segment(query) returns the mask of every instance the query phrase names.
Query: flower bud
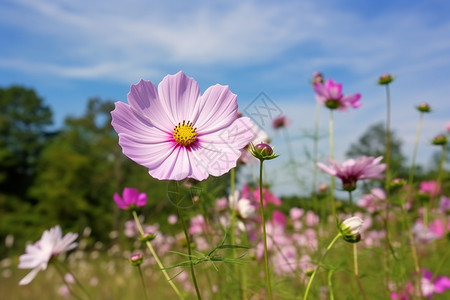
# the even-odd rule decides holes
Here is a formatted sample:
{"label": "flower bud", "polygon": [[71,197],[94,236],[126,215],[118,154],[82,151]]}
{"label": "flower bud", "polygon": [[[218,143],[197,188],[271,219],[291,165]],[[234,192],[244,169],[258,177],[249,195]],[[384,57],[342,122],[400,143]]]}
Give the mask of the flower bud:
{"label": "flower bud", "polygon": [[431,112],[431,109],[428,103],[424,102],[420,104],[416,107],[418,111],[423,113],[427,113]]}
{"label": "flower bud", "polygon": [[314,85],[314,84],[318,82],[323,83],[324,83],[324,79],[323,74],[317,71],[316,70],[313,74],[312,84]]}
{"label": "flower bud", "polygon": [[355,216],[347,219],[338,225],[338,228],[344,240],[351,243],[355,243],[359,242],[361,238],[360,232],[361,226],[362,228],[363,220],[360,218]]}
{"label": "flower bud", "polygon": [[402,178],[397,178],[393,179],[390,183],[390,185],[391,189],[398,189],[404,186],[405,184],[406,186],[406,180]]}
{"label": "flower bud", "polygon": [[273,149],[271,146],[265,143],[260,143],[255,146],[252,144],[250,144],[250,151],[253,156],[258,159],[262,161],[265,160],[270,160],[275,158],[279,156],[274,154]]}
{"label": "flower bud", "polygon": [[142,254],[140,253],[134,253],[136,254],[132,254],[129,259],[129,263],[134,266],[140,266],[143,262],[144,259]]}
{"label": "flower bud", "polygon": [[151,233],[147,233],[142,236],[138,239],[142,242],[149,242],[155,239],[156,238],[156,234]]}
{"label": "flower bud", "polygon": [[434,145],[438,145],[443,146],[447,144],[447,137],[444,135],[440,135],[436,136],[432,141],[433,146]]}
{"label": "flower bud", "polygon": [[384,74],[379,77],[378,84],[382,85],[386,85],[390,83],[394,80],[394,78],[391,74],[387,73],[385,74]]}

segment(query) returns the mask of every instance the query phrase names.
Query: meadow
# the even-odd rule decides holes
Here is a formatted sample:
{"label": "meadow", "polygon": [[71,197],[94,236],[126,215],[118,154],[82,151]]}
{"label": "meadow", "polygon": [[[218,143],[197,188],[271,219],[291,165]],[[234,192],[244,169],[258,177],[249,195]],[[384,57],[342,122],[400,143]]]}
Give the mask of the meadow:
{"label": "meadow", "polygon": [[[323,160],[317,151],[318,131],[312,133],[309,173],[299,180],[310,185],[312,192],[306,196],[278,197],[270,180],[273,164],[280,157],[277,148],[249,117],[239,115],[236,98],[225,86],[212,86],[200,96],[195,80],[181,72],[164,78],[158,89],[152,83],[142,81],[131,87],[128,102],[115,104],[92,101],[86,115],[79,119],[68,119],[64,130],[53,136],[36,156],[32,181],[26,194],[6,185],[7,179],[1,179],[5,191],[0,196],[1,222],[0,299],[372,299],[448,299],[450,295],[449,231],[450,227],[450,171],[446,162],[450,124],[444,124],[432,142],[436,149],[436,165],[425,172],[415,162],[423,116],[432,110],[426,102],[417,106],[418,124],[417,138],[411,162],[405,163],[398,153],[388,114],[381,136],[382,153],[356,153],[345,161],[334,161],[333,114],[356,112],[362,101],[359,94],[344,95],[340,84],[315,72],[312,83],[318,106],[330,111],[328,138],[319,141],[329,144],[330,151]],[[290,176],[298,171],[300,158],[292,154],[281,176]],[[396,82],[390,74],[379,77],[380,88],[386,89],[388,113],[390,102],[389,87]],[[272,120],[273,130],[282,130],[289,125],[289,119],[281,114]],[[242,176],[250,166],[258,171],[250,176]],[[327,178],[327,184],[318,184],[318,175]]]}

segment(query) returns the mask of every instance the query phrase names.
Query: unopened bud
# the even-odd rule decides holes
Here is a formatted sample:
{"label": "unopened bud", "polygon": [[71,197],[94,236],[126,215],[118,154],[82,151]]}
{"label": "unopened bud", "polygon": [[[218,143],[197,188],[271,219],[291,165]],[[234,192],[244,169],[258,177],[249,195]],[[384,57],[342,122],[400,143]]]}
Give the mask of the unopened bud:
{"label": "unopened bud", "polygon": [[250,144],[250,151],[253,156],[258,159],[262,161],[265,160],[270,160],[275,158],[279,156],[274,154],[273,149],[271,146],[265,143],[260,143],[255,146],[252,144]]}
{"label": "unopened bud", "polygon": [[447,144],[447,137],[444,135],[440,135],[436,136],[432,141],[433,146],[434,145],[438,145],[443,146]]}
{"label": "unopened bud", "polygon": [[344,240],[351,243],[356,243],[360,241],[361,239],[360,231],[363,223],[362,219],[358,217],[352,217],[345,220],[341,223],[339,224],[338,228]]}
{"label": "unopened bud", "polygon": [[428,103],[424,102],[420,104],[416,107],[418,111],[422,112],[423,113],[427,113],[431,112],[431,109]]}
{"label": "unopened bud", "polygon": [[379,77],[378,84],[382,85],[386,85],[390,83],[394,80],[394,78],[391,74],[387,73],[385,74],[384,74]]}
{"label": "unopened bud", "polygon": [[136,254],[132,254],[129,259],[129,263],[134,266],[139,266],[143,263],[143,259],[144,259],[142,254],[140,253],[134,253]]}

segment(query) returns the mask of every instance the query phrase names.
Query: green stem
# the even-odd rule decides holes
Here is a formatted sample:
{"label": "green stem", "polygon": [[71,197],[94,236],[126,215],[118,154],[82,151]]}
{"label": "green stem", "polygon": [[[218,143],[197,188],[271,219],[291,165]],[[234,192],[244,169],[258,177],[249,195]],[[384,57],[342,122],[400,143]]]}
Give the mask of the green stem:
{"label": "green stem", "polygon": [[421,131],[423,120],[423,113],[420,113],[419,121],[418,123],[413,153],[412,160],[411,169],[410,167],[408,183],[410,187],[411,190],[412,188],[412,187],[414,175],[416,165],[416,161],[418,146],[420,138]]}
{"label": "green stem", "polygon": [[421,276],[422,278],[420,264],[418,254],[417,256],[417,251],[412,230],[408,220],[407,214],[402,204],[400,206],[405,226],[407,229],[409,244],[410,244],[411,252],[413,259],[415,274],[415,281],[414,279],[416,292],[421,296],[421,300],[423,298],[421,286]]}
{"label": "green stem", "polygon": [[334,295],[332,281],[332,276],[334,272],[334,269],[330,269],[328,273],[328,282],[329,290],[330,300],[334,300]]}
{"label": "green stem", "polygon": [[318,152],[319,130],[319,124],[320,110],[321,104],[317,102],[316,104],[314,133],[313,140],[313,180],[312,185],[313,205],[315,210],[317,211],[318,207],[317,200],[317,174],[318,166],[317,168],[318,158]]}
{"label": "green stem", "polygon": [[[334,161],[334,125],[333,114],[333,110],[330,109],[329,128],[329,134],[330,154],[330,159]],[[336,219],[336,211],[334,195],[335,183],[335,176],[331,176],[330,198],[330,200],[332,211],[333,217],[334,215]]]}
{"label": "green stem", "polygon": [[387,292],[390,282],[390,269],[389,252],[391,248],[390,242],[388,221],[389,223],[389,215],[391,203],[390,190],[391,179],[390,170],[391,162],[390,164],[391,150],[391,143],[390,120],[391,116],[390,107],[390,93],[389,84],[386,84],[386,126],[385,130],[386,138],[385,163],[386,161],[385,180],[385,188],[386,202],[387,202],[384,219],[385,241],[385,276],[385,288]]}
{"label": "green stem", "polygon": [[[236,207],[232,207],[231,210],[230,235],[232,245],[236,245]],[[237,206],[238,199],[235,199],[235,183],[236,179],[235,172],[235,168],[230,169],[230,198],[233,199],[233,203]],[[238,287],[240,299],[245,299],[244,291],[242,285],[242,280],[243,276],[241,271],[242,269],[236,263],[234,266],[234,272],[237,273],[238,279]],[[233,248],[233,256],[237,258],[237,252],[236,248]]]}
{"label": "green stem", "polygon": [[[151,241],[146,241],[146,245],[150,251],[158,266],[163,273],[166,279],[171,286],[174,291],[180,299],[184,299],[180,292],[171,279],[167,272],[158,256],[150,242]],[[134,220],[139,231],[142,237],[144,237],[145,233],[143,229],[140,221],[135,210],[133,210],[132,213]]]}
{"label": "green stem", "polygon": [[[69,290],[70,293],[77,299],[78,299],[82,300],[81,296],[80,296],[76,293],[73,290],[70,283],[66,281],[65,275],[63,271],[60,269],[59,262],[58,263],[55,259],[53,262],[53,264],[58,273],[61,277],[63,281]],[[75,279],[75,278],[71,272],[72,277]],[[90,300],[88,293],[87,295]]]}
{"label": "green stem", "polygon": [[268,295],[268,299],[273,299],[272,292],[271,281],[270,276],[270,272],[268,260],[267,239],[266,228],[264,211],[263,196],[263,160],[260,160],[260,178],[259,182],[260,192],[260,212],[262,221],[264,248],[265,274],[266,284]]}
{"label": "green stem", "polygon": [[178,186],[179,185],[175,184],[176,189],[177,205],[177,209],[180,221],[181,221],[187,245],[188,253],[190,264],[190,270],[197,297],[198,300],[201,300],[201,296],[196,277],[192,260],[192,251],[190,238],[188,230],[186,223],[184,219],[184,215],[179,205],[180,200],[179,199],[180,195],[179,194]]}
{"label": "green stem", "polygon": [[436,269],[433,274],[431,281],[431,282],[435,282],[434,281],[440,272],[441,268],[442,268],[449,257],[450,253],[450,247],[449,249],[448,247],[446,252],[440,261]]}
{"label": "green stem", "polygon": [[308,297],[309,292],[311,287],[311,285],[320,267],[322,262],[326,256],[328,252],[332,247],[337,240],[341,237],[341,233],[337,234],[327,247],[325,252],[320,259],[308,282],[305,292],[304,297],[303,295],[303,300],[306,300]]}
{"label": "green stem", "polygon": [[146,288],[144,279],[142,270],[140,266],[137,266],[139,273],[139,274],[141,281],[144,292],[145,298],[146,300],[150,299],[148,297],[147,290]]}

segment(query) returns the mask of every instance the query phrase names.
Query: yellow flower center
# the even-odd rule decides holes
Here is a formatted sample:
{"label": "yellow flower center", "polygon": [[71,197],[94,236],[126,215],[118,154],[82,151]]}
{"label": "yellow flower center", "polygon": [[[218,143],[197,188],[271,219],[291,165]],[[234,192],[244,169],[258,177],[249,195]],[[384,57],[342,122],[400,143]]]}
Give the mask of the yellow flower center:
{"label": "yellow flower center", "polygon": [[196,128],[193,128],[193,123],[188,121],[188,122],[183,121],[182,123],[178,123],[178,124],[174,129],[173,133],[173,137],[178,144],[186,147],[191,145],[191,144],[195,142],[197,135],[196,131],[195,133]]}

